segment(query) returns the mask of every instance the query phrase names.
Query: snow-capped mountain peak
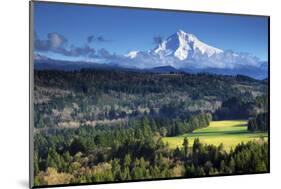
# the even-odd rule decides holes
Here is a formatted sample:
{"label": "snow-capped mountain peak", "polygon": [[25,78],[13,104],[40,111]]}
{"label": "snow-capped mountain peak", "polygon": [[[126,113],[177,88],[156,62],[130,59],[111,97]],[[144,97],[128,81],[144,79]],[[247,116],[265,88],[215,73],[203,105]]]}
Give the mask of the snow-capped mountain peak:
{"label": "snow-capped mountain peak", "polygon": [[154,49],[153,53],[162,57],[165,56],[174,56],[180,60],[183,60],[194,57],[195,55],[199,53],[202,55],[206,55],[209,57],[215,54],[221,53],[223,52],[222,50],[208,45],[199,40],[195,35],[187,33],[182,30],[178,30],[177,32],[169,37],[161,43]]}
{"label": "snow-capped mountain peak", "polygon": [[[243,74],[252,76],[256,78],[263,78],[266,74],[267,70],[267,61],[263,64],[258,58],[248,53],[239,52],[235,52],[231,50],[222,50],[207,44],[202,41],[193,34],[187,33],[183,30],[179,30],[160,42],[155,48],[148,50],[132,51],[122,57],[118,60],[122,66],[144,69],[149,69],[159,67],[171,66],[179,70],[193,70],[210,72],[212,70],[215,72],[221,73],[222,70],[230,74]],[[116,62],[115,58],[113,62]]]}

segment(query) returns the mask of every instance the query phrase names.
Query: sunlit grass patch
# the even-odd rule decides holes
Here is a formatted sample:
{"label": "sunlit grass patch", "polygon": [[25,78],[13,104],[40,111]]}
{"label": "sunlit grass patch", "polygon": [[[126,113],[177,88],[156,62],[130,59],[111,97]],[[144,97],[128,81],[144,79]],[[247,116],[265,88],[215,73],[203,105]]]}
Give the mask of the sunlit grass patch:
{"label": "sunlit grass patch", "polygon": [[265,132],[259,132],[253,133],[247,131],[247,120],[226,120],[224,121],[212,121],[209,127],[201,129],[196,130],[192,133],[182,135],[174,137],[163,137],[163,141],[168,144],[170,148],[182,147],[184,137],[187,137],[189,141],[189,145],[192,146],[195,138],[199,138],[202,143],[208,144],[212,144],[217,146],[223,143],[225,151],[229,151],[232,147],[233,148],[238,144],[243,142],[245,143],[254,140],[259,141],[262,137],[266,142],[268,139],[268,134]]}

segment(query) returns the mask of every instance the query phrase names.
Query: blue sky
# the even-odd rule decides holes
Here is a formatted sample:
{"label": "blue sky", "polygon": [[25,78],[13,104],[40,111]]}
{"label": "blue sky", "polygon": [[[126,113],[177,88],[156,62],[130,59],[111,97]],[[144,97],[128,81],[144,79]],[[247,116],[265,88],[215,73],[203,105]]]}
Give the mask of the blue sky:
{"label": "blue sky", "polygon": [[[67,56],[75,59],[76,54],[83,53],[85,49],[88,53],[103,48],[112,53],[120,54],[124,54],[132,50],[148,50],[154,48],[153,38],[157,36],[167,37],[181,29],[188,33],[192,33],[205,43],[224,50],[230,49],[236,52],[248,52],[258,57],[262,60],[267,60],[268,36],[267,17],[241,16],[234,16],[214,14],[208,14],[185,12],[178,12],[134,9],[103,7],[59,4],[35,2],[34,30],[41,48],[42,54],[63,58]],[[56,42],[59,40],[59,46],[65,48],[75,48],[75,52],[65,52],[63,49],[51,52],[47,50],[49,47],[43,46],[50,37]]]}

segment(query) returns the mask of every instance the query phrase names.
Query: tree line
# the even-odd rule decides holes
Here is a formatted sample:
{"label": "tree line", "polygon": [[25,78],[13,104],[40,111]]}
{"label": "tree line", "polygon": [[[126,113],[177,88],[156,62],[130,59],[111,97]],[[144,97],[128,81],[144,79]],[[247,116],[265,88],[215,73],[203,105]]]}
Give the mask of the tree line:
{"label": "tree line", "polygon": [[268,117],[269,119],[268,112],[264,112],[266,113],[261,113],[250,119],[249,118],[248,125],[248,130],[251,131],[268,131],[269,123]]}
{"label": "tree line", "polygon": [[[190,147],[188,138],[183,139],[182,147],[174,149],[168,148],[167,144],[163,143],[161,135],[157,129],[154,131],[151,120],[145,118],[134,123],[134,125],[124,128],[124,126],[114,126],[110,127],[104,126],[93,127],[85,126],[75,129],[56,129],[38,133],[35,136],[34,170],[35,178],[35,185],[50,184],[87,183],[96,182],[117,181],[179,177],[193,177],[213,175],[264,172],[268,171],[268,144],[262,140],[258,143],[254,142],[242,143],[229,152],[224,151],[223,144],[219,146],[202,144],[197,138]],[[55,181],[54,176],[57,178]]]}

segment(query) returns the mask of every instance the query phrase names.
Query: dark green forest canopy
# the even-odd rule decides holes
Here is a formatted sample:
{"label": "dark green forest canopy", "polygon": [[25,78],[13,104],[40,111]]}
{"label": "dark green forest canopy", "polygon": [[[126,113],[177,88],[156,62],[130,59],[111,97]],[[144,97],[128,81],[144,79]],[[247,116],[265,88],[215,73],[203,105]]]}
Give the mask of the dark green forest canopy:
{"label": "dark green forest canopy", "polygon": [[242,75],[234,76],[213,75],[204,73],[200,74],[174,73],[150,73],[142,72],[120,71],[94,70],[82,70],[80,71],[35,71],[35,86],[40,86],[55,87],[66,90],[70,89],[75,92],[88,93],[101,91],[106,92],[110,90],[129,93],[140,93],[145,94],[149,92],[156,93],[188,90],[191,96],[196,99],[202,96],[217,96],[223,100],[240,93],[239,86],[232,86],[235,85],[241,85],[245,87],[250,86],[256,90],[264,92],[267,82],[253,79]]}
{"label": "dark green forest canopy", "polygon": [[61,179],[61,183],[55,184],[70,183],[86,183],[112,181],[117,181],[180,177],[193,177],[213,175],[266,172],[269,170],[268,157],[268,146],[267,142],[261,140],[260,143],[252,142],[245,144],[242,143],[228,153],[223,150],[223,145],[217,146],[202,144],[197,138],[194,142],[191,148],[187,148],[188,139],[183,140],[183,147],[173,150],[168,148],[151,128],[144,121],[133,128],[126,130],[120,128],[108,129],[105,127],[99,129],[91,127],[81,127],[77,129],[66,129],[53,131],[52,133],[43,133],[35,135],[35,181],[35,185],[49,184],[53,183],[50,175],[54,174]]}

